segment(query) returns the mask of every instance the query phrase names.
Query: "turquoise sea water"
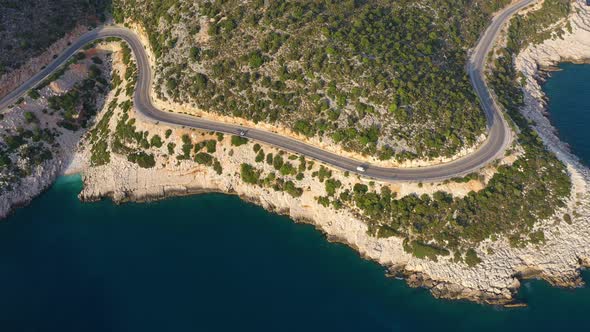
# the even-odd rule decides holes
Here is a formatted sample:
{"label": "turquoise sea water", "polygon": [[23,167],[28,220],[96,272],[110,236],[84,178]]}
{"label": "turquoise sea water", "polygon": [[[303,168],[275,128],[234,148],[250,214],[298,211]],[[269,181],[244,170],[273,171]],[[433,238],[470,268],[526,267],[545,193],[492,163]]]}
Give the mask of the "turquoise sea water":
{"label": "turquoise sea water", "polygon": [[[110,202],[80,203],[75,195],[82,189],[79,177],[62,177],[50,190],[0,224],[0,331],[369,331],[553,331],[565,328],[587,329],[590,323],[590,288],[571,290],[553,288],[541,281],[525,281],[519,295],[530,307],[510,310],[464,302],[436,300],[425,290],[408,288],[404,281],[386,278],[382,266],[361,259],[351,248],[329,242],[310,225],[295,224],[287,218],[271,214],[256,206],[240,201],[237,197],[215,194],[170,199],[156,203],[115,205]],[[590,90],[590,67],[575,66],[555,75],[546,87],[551,98],[559,90],[582,70],[587,78],[577,82]],[[578,110],[563,108],[553,99],[551,106],[556,122]],[[575,96],[566,94],[563,98],[566,102]]]}

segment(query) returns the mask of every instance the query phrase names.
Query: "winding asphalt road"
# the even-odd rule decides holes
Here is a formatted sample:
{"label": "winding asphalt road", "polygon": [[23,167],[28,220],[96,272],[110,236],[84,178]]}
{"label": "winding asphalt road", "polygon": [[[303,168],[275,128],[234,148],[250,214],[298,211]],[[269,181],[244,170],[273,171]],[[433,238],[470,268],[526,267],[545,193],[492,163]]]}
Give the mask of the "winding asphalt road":
{"label": "winding asphalt road", "polygon": [[[95,40],[108,37],[118,37],[124,39],[130,46],[135,56],[139,71],[139,75],[134,96],[135,110],[148,120],[173,125],[234,134],[244,131],[246,137],[303,155],[341,169],[383,181],[436,181],[465,175],[480,168],[503,154],[511,139],[511,132],[485,83],[483,71],[486,57],[493,45],[504,23],[516,12],[537,0],[522,0],[514,3],[497,14],[474,48],[467,67],[471,82],[479,99],[486,116],[488,133],[487,138],[475,152],[454,161],[433,166],[412,168],[389,168],[374,166],[335,154],[296,140],[263,130],[208,120],[196,117],[159,110],[153,106],[150,92],[152,73],[146,52],[137,35],[126,28],[110,26],[101,27],[88,32],[79,38],[50,64],[18,88],[7,95],[0,102],[0,111],[11,105],[27,92],[56,70],[81,48]],[[358,172],[357,167],[361,165],[365,167],[366,172]]]}

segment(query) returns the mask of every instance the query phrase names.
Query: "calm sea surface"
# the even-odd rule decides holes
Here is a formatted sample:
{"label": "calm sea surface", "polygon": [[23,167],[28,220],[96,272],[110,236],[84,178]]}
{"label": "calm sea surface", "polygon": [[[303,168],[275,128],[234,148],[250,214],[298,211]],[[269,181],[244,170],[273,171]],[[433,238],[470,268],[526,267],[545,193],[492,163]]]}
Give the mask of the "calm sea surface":
{"label": "calm sea surface", "polygon": [[550,79],[544,84],[543,88],[549,98],[548,107],[553,125],[558,129],[560,138],[569,144],[572,150],[587,166],[590,165],[590,64],[579,65],[568,63],[560,64],[561,71],[553,72]]}
{"label": "calm sea surface", "polygon": [[[80,177],[62,177],[50,190],[0,224],[0,331],[143,331],[459,331],[551,331],[575,328],[585,331],[590,325],[590,289],[565,290],[553,288],[540,281],[525,281],[519,296],[529,303],[529,308],[507,310],[469,303],[435,300],[425,290],[408,288],[404,281],[386,278],[382,266],[361,259],[353,250],[342,245],[328,243],[322,235],[311,226],[298,224],[241,201],[237,197],[214,194],[170,199],[156,203],[115,205],[108,201],[81,204],[76,197],[81,188]],[[564,137],[587,164],[590,159],[590,97],[590,66],[563,64],[564,71],[556,73],[544,87],[551,100],[552,119]]]}

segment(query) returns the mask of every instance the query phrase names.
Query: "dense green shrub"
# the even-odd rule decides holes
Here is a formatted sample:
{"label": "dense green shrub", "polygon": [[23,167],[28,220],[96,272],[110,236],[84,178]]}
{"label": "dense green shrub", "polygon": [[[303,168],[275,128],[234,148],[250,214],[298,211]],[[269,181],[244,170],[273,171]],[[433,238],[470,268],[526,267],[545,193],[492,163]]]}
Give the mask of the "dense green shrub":
{"label": "dense green shrub", "polygon": [[40,96],[39,92],[35,89],[31,89],[30,91],[29,89],[28,95],[30,98],[35,99],[35,100],[39,98]]}
{"label": "dense green shrub", "polygon": [[272,164],[275,170],[279,170],[283,167],[284,161],[281,155],[277,155],[273,158],[272,163]]}
{"label": "dense green shrub", "polygon": [[410,253],[418,258],[428,258],[432,260],[436,261],[438,256],[447,256],[451,253],[447,250],[430,244],[424,243],[417,241],[412,241],[410,242],[404,242],[404,250]]}
{"label": "dense green shrub", "polygon": [[194,159],[197,163],[210,166],[211,165],[213,164],[213,158],[210,154],[202,152],[196,154]]}
{"label": "dense green shrub", "polygon": [[213,168],[215,172],[219,175],[221,175],[223,173],[223,169],[221,163],[216,159],[213,164]]}
{"label": "dense green shrub", "polygon": [[128,155],[128,160],[139,165],[140,167],[145,168],[151,168],[155,166],[155,162],[154,155],[152,154],[148,154],[144,152],[140,151],[140,152],[133,153]]}
{"label": "dense green shrub", "polygon": [[466,253],[465,256],[465,262],[468,266],[472,267],[480,263],[481,261],[474,249],[470,248],[469,248]]}
{"label": "dense green shrub", "polygon": [[260,149],[262,150],[259,150],[255,158],[255,162],[259,163],[264,161],[265,155],[264,150]]}
{"label": "dense green shrub", "polygon": [[38,120],[34,113],[28,111],[24,113],[24,118],[26,123],[29,124],[34,122],[38,122]]}
{"label": "dense green shrub", "polygon": [[108,143],[103,139],[102,139],[91,146],[91,166],[99,166],[108,164],[110,161],[110,153],[108,149]]}
{"label": "dense green shrub", "polygon": [[172,142],[168,143],[167,146],[168,154],[172,155],[173,153],[174,155],[174,152],[176,144]]}
{"label": "dense green shrub", "polygon": [[240,168],[240,172],[241,178],[245,183],[252,184],[258,184],[258,182],[260,178],[260,171],[248,164],[242,163]]}
{"label": "dense green shrub", "polygon": [[216,141],[214,140],[208,140],[206,143],[206,149],[208,153],[215,153],[216,151]]}
{"label": "dense green shrub", "polygon": [[163,143],[163,142],[160,136],[158,135],[154,135],[150,140],[150,145],[153,147],[159,148],[162,147]]}
{"label": "dense green shrub", "polygon": [[231,145],[234,146],[240,146],[248,143],[248,139],[243,137],[233,135],[231,138]]}
{"label": "dense green shrub", "polygon": [[280,174],[285,176],[288,175],[295,175],[297,174],[297,170],[295,168],[291,163],[287,162],[285,162],[280,168],[279,170]]}
{"label": "dense green shrub", "polygon": [[293,197],[298,197],[302,196],[304,190],[295,186],[294,182],[290,181],[286,181],[283,190]]}
{"label": "dense green shrub", "polygon": [[325,181],[325,189],[328,196],[334,196],[336,192],[337,189],[341,187],[342,183],[338,180],[333,179],[329,179]]}

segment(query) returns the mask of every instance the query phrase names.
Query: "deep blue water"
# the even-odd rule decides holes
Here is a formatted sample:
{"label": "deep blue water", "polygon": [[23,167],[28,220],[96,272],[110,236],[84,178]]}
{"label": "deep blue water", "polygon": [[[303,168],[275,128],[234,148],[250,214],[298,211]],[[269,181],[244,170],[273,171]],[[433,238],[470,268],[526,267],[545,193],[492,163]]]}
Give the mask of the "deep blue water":
{"label": "deep blue water", "polygon": [[570,144],[573,153],[580,157],[586,165],[590,165],[590,64],[586,64],[578,65],[570,63],[563,63],[559,67],[563,70],[551,73],[551,78],[544,84],[543,88],[549,99],[548,108],[553,125],[558,129],[560,138],[564,141]]}
{"label": "deep blue water", "polygon": [[[260,208],[240,201],[237,197],[215,194],[176,198],[154,203],[115,205],[110,202],[80,203],[76,196],[81,188],[79,177],[62,177],[50,190],[0,224],[0,331],[127,331],[467,331],[551,331],[576,328],[585,331],[590,325],[590,288],[571,290],[553,288],[540,281],[525,281],[520,296],[530,307],[510,310],[464,302],[437,301],[425,290],[408,288],[404,281],[386,278],[382,266],[361,259],[351,248],[329,242],[310,225],[295,224],[287,218],[268,213]],[[590,79],[590,67],[563,67],[567,70],[555,74],[547,86],[550,97],[555,98],[550,83],[560,88],[583,70]],[[551,105],[556,124],[579,109],[561,108],[554,98]],[[565,95],[562,100],[570,101],[575,96],[572,87],[569,97]],[[587,92],[590,88],[589,80],[582,80]]]}

